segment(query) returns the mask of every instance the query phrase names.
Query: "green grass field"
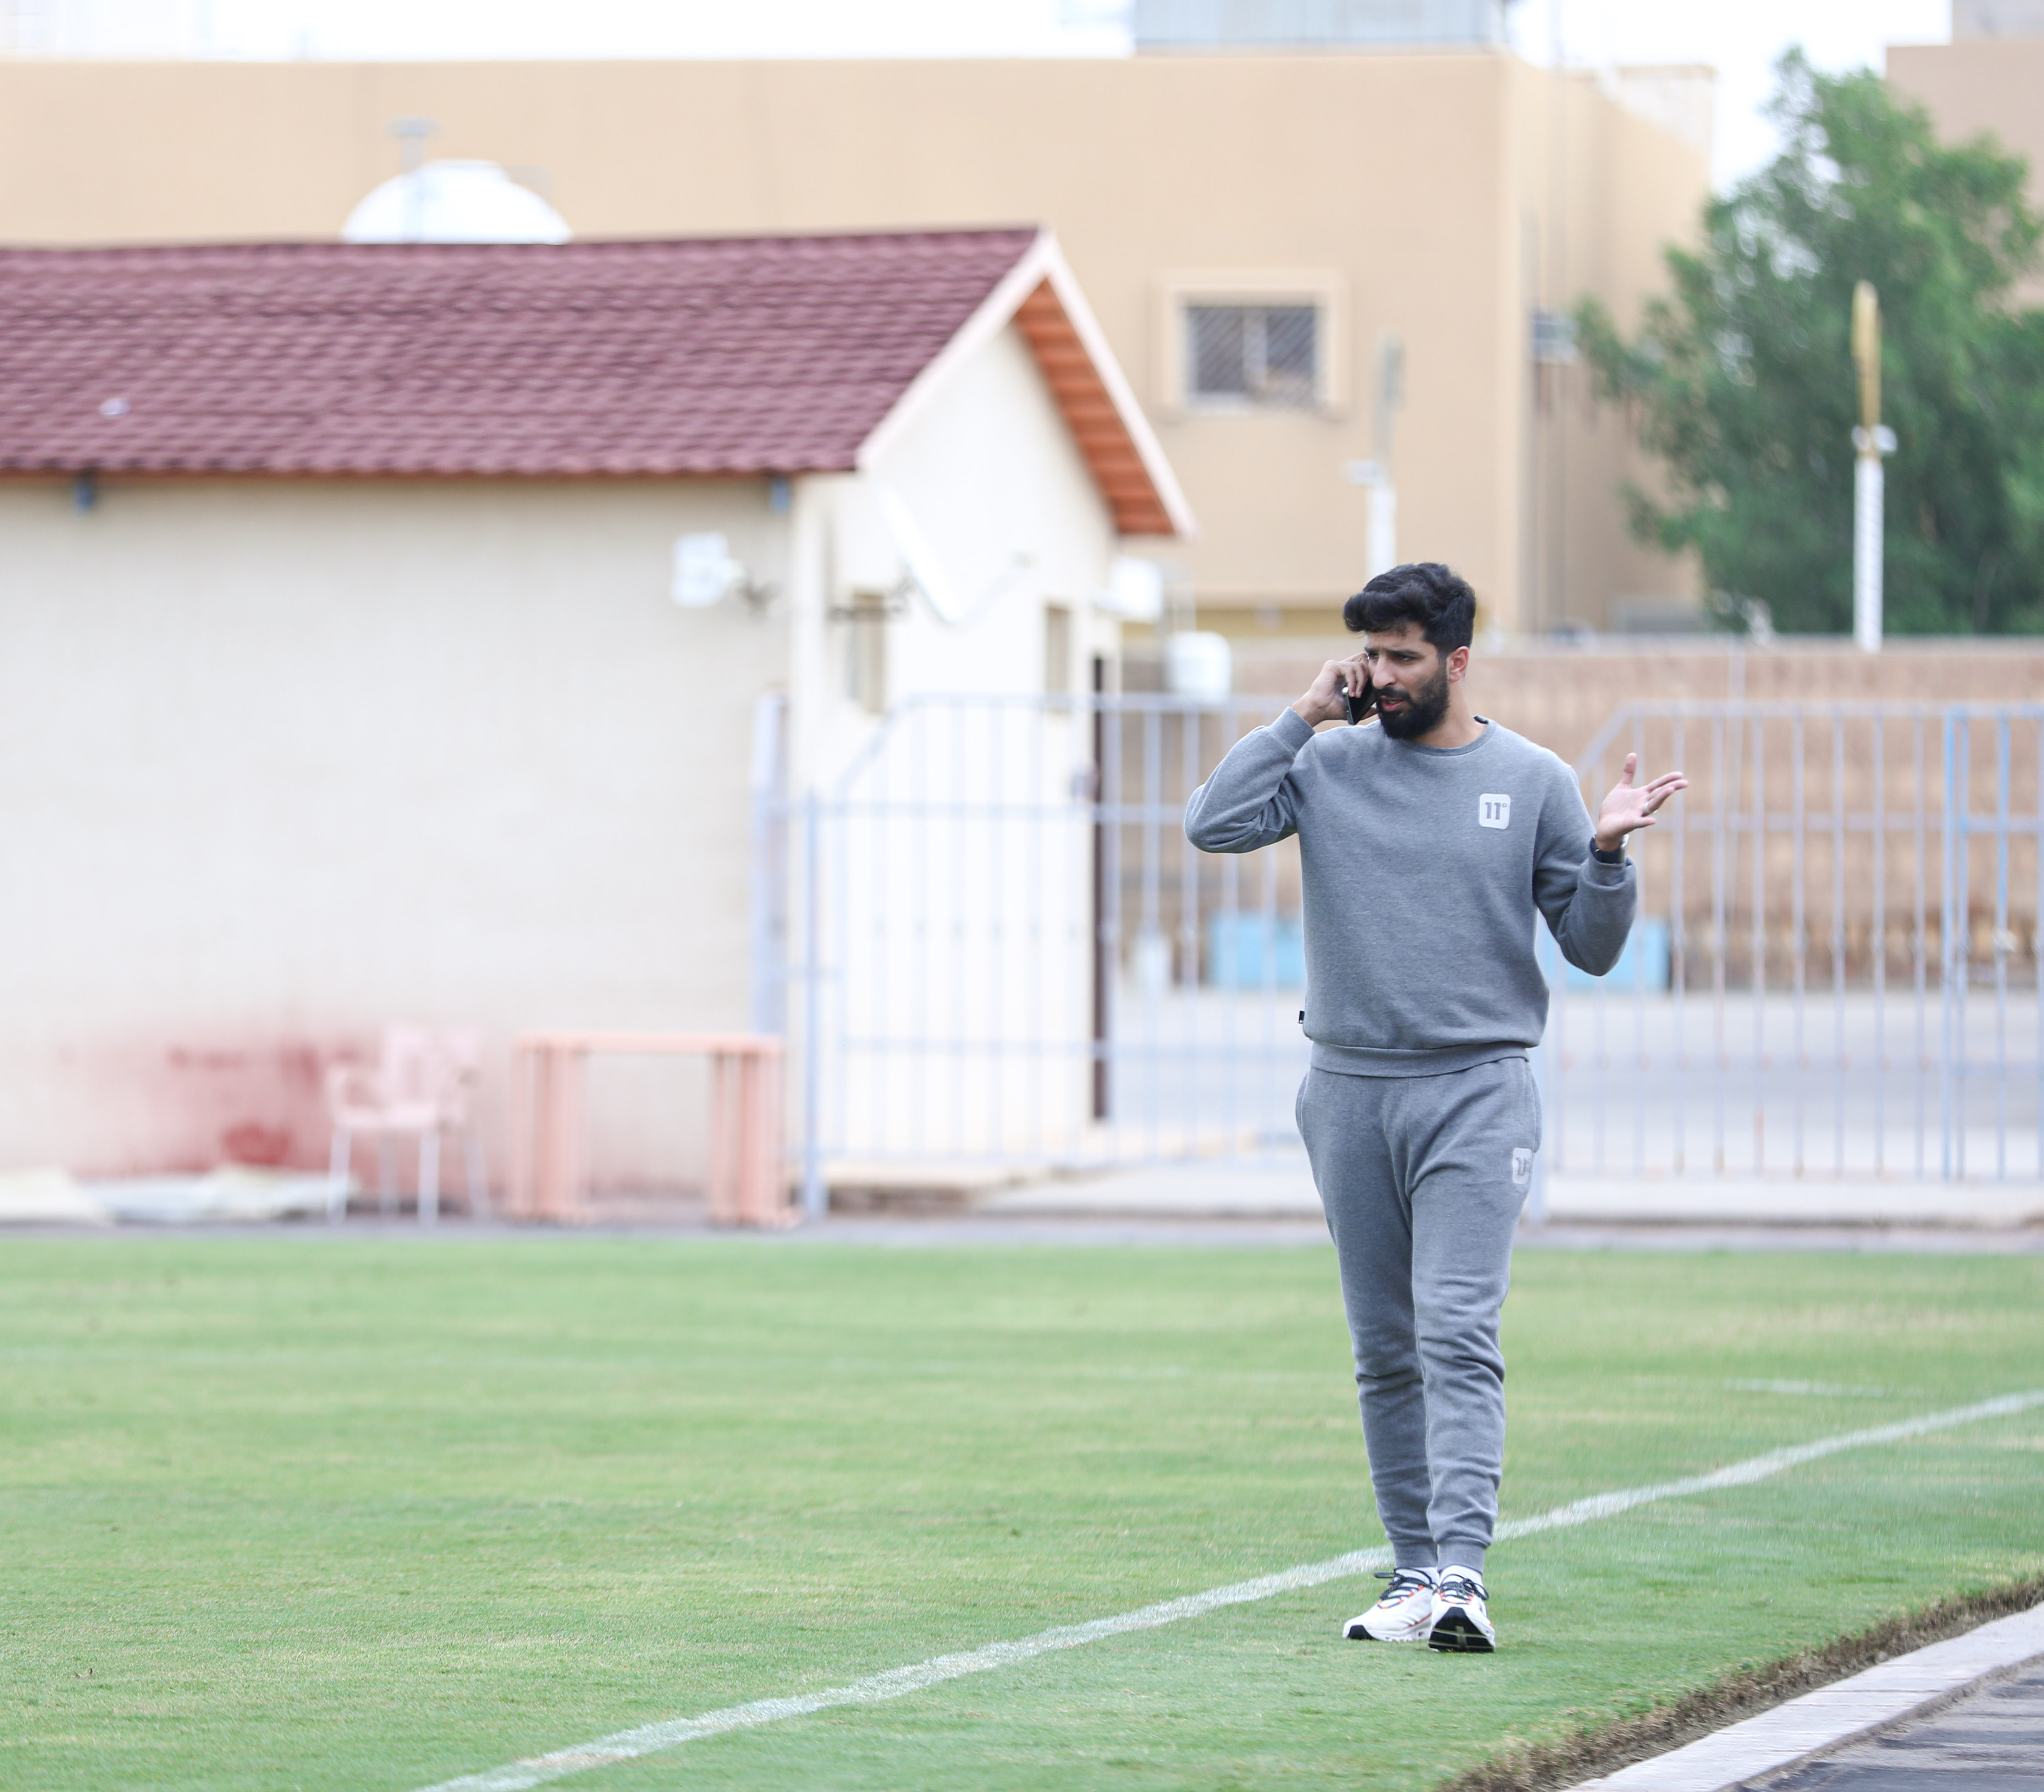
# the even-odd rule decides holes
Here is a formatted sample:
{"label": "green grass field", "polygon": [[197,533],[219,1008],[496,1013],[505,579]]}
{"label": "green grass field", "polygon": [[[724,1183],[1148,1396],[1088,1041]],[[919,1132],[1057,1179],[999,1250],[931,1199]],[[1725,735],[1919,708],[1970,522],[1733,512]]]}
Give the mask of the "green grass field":
{"label": "green grass field", "polygon": [[[1328,1251],[1107,1248],[885,1249],[751,1241],[120,1239],[10,1241],[0,1253],[2,1782],[11,1788],[413,1788],[637,1723],[805,1690],[1377,1543]],[[1480,1760],[1506,1738],[1551,1738],[1930,1600],[2044,1571],[2044,1410],[2033,1410],[1500,1547],[1490,1571],[1504,1648],[1488,1659],[1341,1643],[1337,1627],[1375,1588],[1347,1581],[961,1680],[884,1706],[810,1717],[594,1772],[570,1782],[598,1792],[661,1787],[1424,1787]],[[1716,1467],[1780,1445],[2044,1384],[2044,1259],[1531,1254],[1521,1257],[1507,1318],[1512,1372],[1506,1514]],[[1831,1394],[1738,1388],[1738,1381],[1824,1384]]]}

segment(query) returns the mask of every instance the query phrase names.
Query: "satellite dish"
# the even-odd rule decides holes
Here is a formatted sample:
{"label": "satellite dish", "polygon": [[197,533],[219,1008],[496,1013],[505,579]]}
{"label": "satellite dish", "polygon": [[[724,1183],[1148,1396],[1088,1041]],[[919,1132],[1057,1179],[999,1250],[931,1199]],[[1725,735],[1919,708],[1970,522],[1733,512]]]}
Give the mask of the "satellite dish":
{"label": "satellite dish", "polygon": [[958,627],[974,620],[957,601],[943,568],[905,501],[892,487],[876,482],[874,488],[885,523],[910,578],[940,620]]}
{"label": "satellite dish", "polygon": [[1036,560],[1033,553],[1019,548],[1012,554],[1009,565],[982,588],[970,604],[961,601],[943,565],[905,501],[895,489],[876,480],[871,483],[882,516],[904,568],[907,583],[920,592],[932,614],[948,627],[974,629],[1024,581]]}
{"label": "satellite dish", "polygon": [[446,243],[561,244],[572,235],[563,218],[540,195],[512,180],[498,164],[485,161],[438,160],[391,178],[373,190],[351,213],[342,230],[343,240],[350,243]]}
{"label": "satellite dish", "polygon": [[746,567],[730,555],[726,538],[720,531],[686,534],[675,541],[671,595],[674,603],[685,608],[712,608],[734,592],[746,589],[748,581]]}

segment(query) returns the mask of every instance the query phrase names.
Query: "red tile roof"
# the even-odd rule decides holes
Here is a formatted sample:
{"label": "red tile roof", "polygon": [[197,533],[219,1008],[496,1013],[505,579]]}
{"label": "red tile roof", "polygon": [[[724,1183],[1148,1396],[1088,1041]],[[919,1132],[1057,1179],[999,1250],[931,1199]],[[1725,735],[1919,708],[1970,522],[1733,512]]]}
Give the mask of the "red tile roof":
{"label": "red tile roof", "polygon": [[1032,229],[581,244],[562,246],[284,245],[0,251],[0,470],[121,474],[527,476],[724,474],[851,469],[863,441],[1038,240]]}

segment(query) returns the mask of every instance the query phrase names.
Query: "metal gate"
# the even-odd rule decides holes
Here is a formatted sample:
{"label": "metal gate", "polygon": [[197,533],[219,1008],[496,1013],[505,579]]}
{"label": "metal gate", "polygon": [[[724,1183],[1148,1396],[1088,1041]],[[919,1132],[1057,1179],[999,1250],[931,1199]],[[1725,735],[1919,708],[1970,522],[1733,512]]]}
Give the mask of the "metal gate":
{"label": "metal gate", "polygon": [[1553,1002],[1543,1052],[1549,1173],[1713,1177],[2032,1180],[2044,1176],[2038,1124],[2044,1063],[2037,973],[2044,871],[2038,854],[2044,706],[1695,703],[1626,705],[1612,716],[1575,767],[1589,801],[1609,786],[1627,751],[1650,769],[1682,766],[1691,786],[1652,833],[1635,836],[1642,915],[1620,966],[1600,980],[1566,973],[1546,943]]}
{"label": "metal gate", "polygon": [[[807,1200],[819,1206],[825,1184],[994,1164],[1061,1172],[1192,1157],[1235,1159],[1298,1151],[1291,1107],[1308,1050],[1298,1027],[1304,972],[1297,843],[1212,858],[1184,839],[1184,803],[1237,737],[1270,719],[1278,699],[1251,696],[1213,702],[1131,694],[910,697],[881,720],[862,751],[815,797],[790,800],[761,777],[755,812],[755,1018],[796,1048],[794,1111]],[[1656,831],[1635,838],[1642,916],[1619,966],[1600,980],[1569,969],[1543,937],[1554,1000],[1539,1066],[1547,1109],[1546,1172],[1636,1177],[2037,1177],[2044,1043],[2037,992],[2044,708],[1684,704],[1621,708],[1575,766],[1593,808],[1631,750],[1649,771],[1681,763],[1692,785]]]}

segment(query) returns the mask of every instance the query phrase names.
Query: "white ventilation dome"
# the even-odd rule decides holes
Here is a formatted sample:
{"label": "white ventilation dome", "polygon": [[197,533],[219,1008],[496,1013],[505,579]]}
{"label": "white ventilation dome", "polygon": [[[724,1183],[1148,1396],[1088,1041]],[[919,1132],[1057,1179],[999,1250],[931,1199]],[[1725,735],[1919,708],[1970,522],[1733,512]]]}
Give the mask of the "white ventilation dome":
{"label": "white ventilation dome", "polygon": [[512,180],[498,164],[485,161],[436,160],[382,183],[357,205],[343,226],[343,240],[351,243],[564,243],[572,234],[561,216],[537,194]]}

